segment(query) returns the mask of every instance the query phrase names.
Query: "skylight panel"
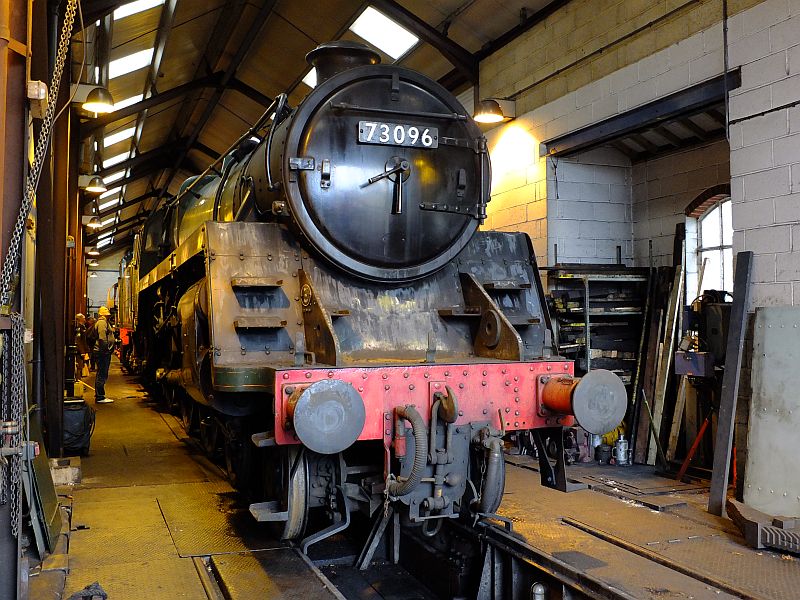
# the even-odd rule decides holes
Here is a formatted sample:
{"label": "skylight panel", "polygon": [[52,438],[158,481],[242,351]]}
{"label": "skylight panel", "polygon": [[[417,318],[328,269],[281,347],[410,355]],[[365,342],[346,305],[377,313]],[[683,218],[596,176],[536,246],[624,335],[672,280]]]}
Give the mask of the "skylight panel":
{"label": "skylight panel", "polygon": [[310,88],[314,88],[317,83],[317,77],[316,70],[317,69],[313,68],[303,77],[302,82],[309,86]]}
{"label": "skylight panel", "polygon": [[99,197],[99,199],[102,199],[107,198],[115,194],[117,194],[121,191],[121,187],[115,187],[115,188],[107,190],[106,192],[102,193]]}
{"label": "skylight panel", "polygon": [[151,65],[154,48],[149,48],[109,62],[109,78],[112,79]]}
{"label": "skylight panel", "polygon": [[102,204],[100,204],[98,208],[101,213],[105,210],[114,206],[117,206],[120,202],[120,198],[118,197]]}
{"label": "skylight panel", "polygon": [[129,138],[133,137],[136,129],[135,127],[131,127],[116,132],[104,137],[104,147],[108,147],[114,144]]}
{"label": "skylight panel", "polygon": [[124,5],[114,11],[113,15],[115,20],[119,20],[131,15],[147,10],[154,7],[163,5],[165,0],[137,0]]}
{"label": "skylight panel", "polygon": [[[113,224],[116,220],[117,216],[116,214],[101,222],[101,227],[104,227],[108,225]],[[108,234],[103,234],[105,235],[109,235],[113,232],[109,232]],[[102,237],[104,236],[99,236]]]}
{"label": "skylight panel", "polygon": [[109,245],[113,243],[113,237],[108,237],[101,240],[100,239],[96,245],[96,248],[99,249]]}
{"label": "skylight panel", "polygon": [[116,155],[107,159],[103,160],[103,168],[106,169],[110,167],[120,163],[128,159],[129,155],[129,151]]}
{"label": "skylight panel", "polygon": [[139,94],[120,101],[114,104],[114,111],[130,106],[139,102],[143,99],[143,94]]}
{"label": "skylight panel", "polygon": [[419,38],[382,13],[369,5],[349,28],[353,32],[394,59],[397,59],[418,43]]}
{"label": "skylight panel", "polygon": [[126,171],[122,170],[107,176],[103,178],[104,183],[107,185],[115,182],[121,179],[125,176],[125,172]]}

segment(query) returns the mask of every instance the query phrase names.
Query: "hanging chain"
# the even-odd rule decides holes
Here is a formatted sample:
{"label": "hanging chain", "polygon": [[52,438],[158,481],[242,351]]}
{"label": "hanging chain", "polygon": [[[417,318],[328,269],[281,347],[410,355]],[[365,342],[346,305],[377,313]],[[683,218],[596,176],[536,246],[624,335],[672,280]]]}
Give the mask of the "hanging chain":
{"label": "hanging chain", "polygon": [[[19,313],[11,314],[12,327],[10,345],[5,346],[11,355],[11,366],[10,381],[6,381],[10,394],[8,400],[10,404],[11,420],[18,424],[16,435],[11,437],[11,446],[21,448],[23,441],[27,439],[26,431],[28,415],[23,412],[23,399],[26,395],[25,384],[24,335],[24,319]],[[19,453],[10,457],[10,487],[9,491],[11,519],[11,534],[17,538],[20,519],[20,514],[22,502],[21,470],[22,466],[22,457]]]}
{"label": "hanging chain", "polygon": [[36,141],[33,163],[28,174],[23,200],[14,226],[5,260],[0,271],[0,304],[7,312],[11,304],[18,275],[22,238],[26,222],[34,201],[36,189],[49,145],[61,81],[77,7],[77,0],[68,0],[57,53],[55,66],[49,92],[48,104],[39,137]]}
{"label": "hanging chain", "polygon": [[[7,330],[0,333],[0,357],[2,360],[2,371],[0,375],[0,422],[4,425],[10,421],[11,408],[9,399],[10,397],[10,386],[6,385],[7,374],[10,374],[10,353],[5,350],[8,346],[9,338]],[[0,454],[0,505],[5,504],[8,500],[8,486],[7,482],[10,481],[10,470],[8,458]],[[0,438],[0,448],[7,444],[4,436]]]}
{"label": "hanging chain", "polygon": [[22,242],[25,225],[33,205],[36,190],[50,141],[63,71],[66,61],[78,0],[68,0],[50,88],[48,103],[39,136],[36,141],[33,162],[28,172],[24,194],[17,219],[13,228],[6,256],[0,271],[0,312],[10,314],[11,330],[0,333],[0,347],[2,370],[0,382],[0,397],[2,425],[0,436],[0,448],[16,450],[4,457],[0,454],[0,503],[10,503],[11,523],[11,532],[14,537],[18,537],[22,504],[22,451],[27,439],[26,383],[24,338],[25,326],[23,317],[18,313],[10,313],[19,274]]}

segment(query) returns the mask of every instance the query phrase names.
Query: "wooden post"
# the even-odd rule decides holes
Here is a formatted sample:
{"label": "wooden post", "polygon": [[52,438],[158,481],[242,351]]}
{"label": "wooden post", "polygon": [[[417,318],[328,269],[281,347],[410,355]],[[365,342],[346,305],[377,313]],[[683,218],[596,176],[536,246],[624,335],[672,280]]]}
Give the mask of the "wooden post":
{"label": "wooden post", "polygon": [[[655,430],[660,437],[665,396],[667,391],[673,358],[675,333],[679,312],[682,306],[683,270],[682,265],[677,265],[666,315],[666,324],[664,332],[662,351],[659,359],[655,390],[655,396],[653,402],[653,414]],[[655,464],[657,453],[656,445],[651,445],[648,451],[648,457],[647,464]],[[667,465],[663,465],[665,469]]]}
{"label": "wooden post", "polygon": [[708,507],[710,513],[722,516],[726,501],[738,390],[739,390],[742,350],[747,321],[753,256],[751,251],[737,253],[734,281],[733,299],[726,347],[725,368],[721,392],[711,485]]}
{"label": "wooden post", "polygon": [[680,382],[676,402],[673,419],[671,427],[666,457],[667,462],[672,461],[675,457],[684,411],[687,396],[686,391],[688,385],[687,380],[687,376],[681,375]]}

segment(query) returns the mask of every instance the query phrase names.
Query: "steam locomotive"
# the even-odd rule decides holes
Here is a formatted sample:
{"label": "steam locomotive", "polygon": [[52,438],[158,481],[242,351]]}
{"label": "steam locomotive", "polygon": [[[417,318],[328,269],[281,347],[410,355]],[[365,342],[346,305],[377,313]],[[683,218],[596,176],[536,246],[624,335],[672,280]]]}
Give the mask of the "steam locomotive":
{"label": "steam locomotive", "polygon": [[568,484],[558,455],[554,464],[546,458],[545,441],[562,439],[561,430],[576,423],[600,435],[619,425],[628,404],[623,383],[610,372],[594,371],[582,379],[573,378],[573,363],[553,355],[552,335],[532,246],[527,234],[479,231],[489,199],[490,164],[485,137],[451,93],[423,75],[395,65],[381,65],[379,55],[360,43],[334,42],[320,46],[306,57],[317,73],[317,85],[295,109],[283,94],[215,166],[184,183],[178,195],[155,210],[140,233],[120,291],[120,325],[131,333],[122,358],[180,408],[184,424],[209,453],[222,452],[232,482],[254,495],[250,510],[257,520],[278,523],[283,539],[303,539],[303,548],[346,527],[353,512],[379,517],[388,507],[431,536],[446,518],[497,511],[504,488],[503,444],[511,437],[530,441],[539,451],[543,484],[565,490]]}

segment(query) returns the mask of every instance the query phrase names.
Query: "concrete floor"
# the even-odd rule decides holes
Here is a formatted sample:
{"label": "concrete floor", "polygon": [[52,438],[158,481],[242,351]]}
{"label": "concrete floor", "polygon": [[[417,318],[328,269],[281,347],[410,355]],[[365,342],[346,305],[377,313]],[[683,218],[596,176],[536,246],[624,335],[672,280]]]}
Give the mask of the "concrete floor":
{"label": "concrete floor", "polygon": [[[218,466],[208,461],[186,437],[176,418],[159,410],[134,379],[123,374],[115,359],[106,391],[116,402],[98,407],[90,455],[82,459],[83,481],[69,490],[59,489],[72,509],[68,556],[51,558],[49,568],[31,581],[31,598],[63,598],[97,581],[113,600],[182,598],[202,600],[218,597],[203,586],[209,579],[203,557],[211,556],[218,572],[232,572],[226,594],[233,598],[251,598],[253,589],[268,590],[270,599],[340,597],[326,588],[327,583],[298,573],[312,573],[296,552],[276,543],[270,530],[254,522]],[[696,486],[674,486],[645,468],[581,467],[579,475],[597,489],[563,494],[540,486],[534,462],[528,457],[508,457],[506,492],[499,513],[511,518],[525,544],[633,598],[722,598],[733,597],[795,599],[800,588],[800,561],[788,555],[748,549],[731,522],[705,513],[706,494]],[[279,569],[268,577],[242,565]]]}
{"label": "concrete floor", "polygon": [[[125,375],[114,358],[105,392],[115,403],[95,406],[91,390],[84,397],[96,410],[96,424],[88,457],[81,458],[82,482],[76,486],[58,489],[63,505],[72,507],[68,554],[48,557],[39,574],[31,579],[31,600],[50,599],[61,600],[97,581],[112,600],[168,600],[179,599],[202,600],[225,598],[236,600],[262,597],[278,600],[304,600],[342,597],[328,588],[334,587],[295,550],[277,542],[270,527],[256,523],[217,465],[211,463],[186,435],[177,419],[150,400],[135,378]],[[220,582],[216,583],[209,574],[213,568]]]}
{"label": "concrete floor", "polygon": [[140,598],[206,600],[206,595],[192,557],[180,557],[158,503],[159,498],[188,498],[207,489],[230,489],[219,470],[202,459],[184,442],[173,418],[154,409],[134,379],[123,375],[118,362],[114,358],[106,393],[116,401],[112,404],[96,405],[96,425],[89,456],[82,458],[82,482],[72,490],[72,530],[70,538],[69,571],[66,582],[65,597],[97,581],[114,600]]}
{"label": "concrete floor", "polygon": [[507,471],[505,493],[498,513],[513,520],[515,532],[539,552],[564,562],[575,570],[603,583],[617,592],[638,599],[685,598],[703,599],[744,598],[779,600],[794,600],[800,597],[800,560],[790,554],[754,549],[747,546],[735,525],[728,519],[707,513],[708,494],[704,487],[682,484],[654,475],[651,468],[580,465],[572,469],[572,475],[596,488],[577,491],[566,494],[538,485],[538,474],[531,471],[536,465],[530,457],[509,457]]}

